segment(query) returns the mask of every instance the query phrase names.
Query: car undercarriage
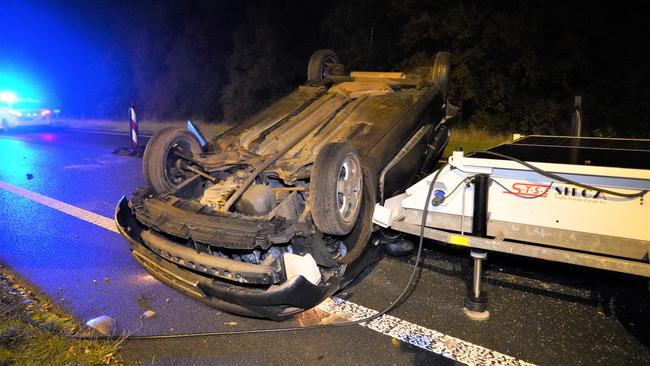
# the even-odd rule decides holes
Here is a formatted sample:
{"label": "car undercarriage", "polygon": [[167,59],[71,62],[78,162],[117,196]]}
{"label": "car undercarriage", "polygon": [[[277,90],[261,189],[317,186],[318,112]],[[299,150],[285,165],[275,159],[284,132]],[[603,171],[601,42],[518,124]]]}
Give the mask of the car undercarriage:
{"label": "car undercarriage", "polygon": [[353,72],[348,75],[331,50],[318,50],[310,59],[307,83],[246,121],[211,139],[206,138],[193,124],[188,129],[166,128],[148,142],[143,161],[145,184],[129,199],[123,198],[118,205],[115,218],[121,233],[127,238],[135,258],[154,276],[169,285],[220,309],[244,315],[281,319],[316,305],[328,296],[347,285],[368,264],[377,259],[379,248],[373,234],[376,230],[371,221],[375,204],[406,188],[418,177],[433,170],[448,140],[445,109],[449,62],[449,53],[439,53],[431,66],[418,68],[407,72]]}

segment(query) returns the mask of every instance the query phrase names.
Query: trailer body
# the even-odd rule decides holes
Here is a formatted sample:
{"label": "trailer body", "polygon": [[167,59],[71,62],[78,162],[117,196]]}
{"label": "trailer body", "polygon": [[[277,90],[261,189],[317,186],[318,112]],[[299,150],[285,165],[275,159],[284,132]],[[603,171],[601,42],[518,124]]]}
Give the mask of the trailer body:
{"label": "trailer body", "polygon": [[[583,138],[544,136],[527,136],[482,152],[466,155],[461,151],[454,152],[434,183],[432,199],[426,202],[431,182],[436,172],[412,186],[403,194],[390,198],[375,210],[375,223],[412,234],[419,234],[425,202],[427,211],[424,236],[451,244],[467,246],[628,273],[650,277],[650,203],[650,140]],[[489,175],[487,207],[487,230],[485,234],[473,232],[476,179],[477,175]],[[642,193],[634,197],[623,197],[609,192],[628,194]],[[524,162],[541,171],[535,171],[516,160]],[[555,179],[542,172],[548,172],[563,179]]]}

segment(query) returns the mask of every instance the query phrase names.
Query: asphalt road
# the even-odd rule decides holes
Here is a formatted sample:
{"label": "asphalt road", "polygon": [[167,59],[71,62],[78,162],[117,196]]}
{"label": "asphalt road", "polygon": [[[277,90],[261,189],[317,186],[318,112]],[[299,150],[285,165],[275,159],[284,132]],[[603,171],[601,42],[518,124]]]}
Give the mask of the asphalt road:
{"label": "asphalt road", "polygon": [[[408,300],[390,314],[400,319],[527,362],[546,365],[650,365],[650,298],[646,279],[491,253],[487,261],[486,288],[490,296],[491,319],[474,323],[463,316],[461,309],[471,265],[467,251],[427,242],[418,284]],[[0,261],[21,275],[82,321],[104,314],[115,318],[121,330],[141,335],[295,326],[315,323],[328,315],[317,309],[282,323],[245,318],[217,311],[179,294],[148,276],[131,257],[126,242],[115,232],[0,188]],[[357,364],[399,365],[408,364],[450,365],[457,363],[447,356],[434,353],[361,326],[310,331],[239,336],[127,341],[122,349],[128,364],[181,365]],[[0,184],[15,186],[109,218],[119,197],[135,190],[142,182],[141,159],[113,155],[111,150],[128,144],[128,136],[53,130],[17,130],[8,135],[0,135]],[[383,258],[338,296],[371,309],[381,310],[399,294],[412,269],[414,258],[399,259]],[[140,320],[144,310],[155,310],[154,318]]]}

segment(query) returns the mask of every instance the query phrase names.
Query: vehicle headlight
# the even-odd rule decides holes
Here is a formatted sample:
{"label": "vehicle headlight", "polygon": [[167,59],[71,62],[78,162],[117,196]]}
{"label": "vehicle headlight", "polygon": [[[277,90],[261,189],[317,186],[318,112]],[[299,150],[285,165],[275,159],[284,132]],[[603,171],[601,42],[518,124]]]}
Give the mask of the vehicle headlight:
{"label": "vehicle headlight", "polygon": [[6,103],[10,105],[18,101],[18,97],[13,92],[7,91],[3,91],[1,92],[0,93],[0,102]]}

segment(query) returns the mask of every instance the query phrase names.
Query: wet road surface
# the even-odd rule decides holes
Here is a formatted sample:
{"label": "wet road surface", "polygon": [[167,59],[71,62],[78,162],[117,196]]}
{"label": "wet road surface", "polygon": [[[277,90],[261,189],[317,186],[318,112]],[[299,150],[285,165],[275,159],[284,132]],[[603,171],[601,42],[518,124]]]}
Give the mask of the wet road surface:
{"label": "wet road surface", "polygon": [[[430,243],[426,244],[418,285],[409,298],[391,314],[403,320],[527,362],[542,364],[608,365],[613,364],[650,365],[650,297],[646,279],[491,253],[487,260],[486,289],[489,293],[491,317],[487,322],[473,322],[464,317],[461,308],[471,267],[468,251]],[[123,331],[143,335],[294,326],[315,323],[329,314],[316,310],[282,323],[244,318],[217,311],[169,289],[152,278],[131,259],[126,242],[114,232],[43,205],[0,188],[0,261],[23,276],[82,321],[104,314],[114,317]],[[136,340],[125,343],[124,354],[129,364],[182,365],[355,364],[413,364],[452,365],[453,360],[360,326],[300,332],[161,340]],[[0,182],[19,187],[109,218],[119,197],[134,191],[142,182],[141,159],[112,155],[113,149],[129,144],[127,136],[54,130],[18,130],[9,135],[0,135]],[[381,310],[399,294],[412,270],[414,258],[398,259],[384,258],[337,296],[371,309]],[[155,310],[156,317],[140,320],[144,310]],[[478,365],[482,355],[472,359]]]}

